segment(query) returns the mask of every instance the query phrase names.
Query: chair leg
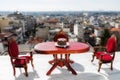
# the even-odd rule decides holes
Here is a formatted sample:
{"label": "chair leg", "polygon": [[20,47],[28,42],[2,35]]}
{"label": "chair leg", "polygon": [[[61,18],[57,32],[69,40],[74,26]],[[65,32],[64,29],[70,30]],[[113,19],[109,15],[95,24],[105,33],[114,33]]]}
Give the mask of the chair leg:
{"label": "chair leg", "polygon": [[95,55],[93,53],[91,62],[95,61],[94,60]]}
{"label": "chair leg", "polygon": [[16,75],[16,71],[14,66],[13,68],[13,73],[14,77]]}
{"label": "chair leg", "polygon": [[98,72],[100,72],[101,66],[102,66],[102,62],[100,60],[98,64],[99,64]]}
{"label": "chair leg", "polygon": [[33,58],[31,58],[31,59],[31,64],[34,69]]}
{"label": "chair leg", "polygon": [[33,56],[32,52],[30,52],[31,62],[32,67],[34,68],[33,60]]}
{"label": "chair leg", "polygon": [[28,77],[27,65],[26,63],[24,66],[24,68],[26,77]]}
{"label": "chair leg", "polygon": [[113,60],[111,63],[111,70],[113,70]]}

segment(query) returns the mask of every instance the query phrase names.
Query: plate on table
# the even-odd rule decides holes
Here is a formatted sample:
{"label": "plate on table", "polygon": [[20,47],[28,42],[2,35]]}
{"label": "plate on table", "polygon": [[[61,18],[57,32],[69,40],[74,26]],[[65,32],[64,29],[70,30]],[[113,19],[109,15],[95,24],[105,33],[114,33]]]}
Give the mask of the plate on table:
{"label": "plate on table", "polygon": [[65,48],[69,46],[69,43],[67,41],[66,45],[58,45],[56,41],[55,46],[58,47]]}

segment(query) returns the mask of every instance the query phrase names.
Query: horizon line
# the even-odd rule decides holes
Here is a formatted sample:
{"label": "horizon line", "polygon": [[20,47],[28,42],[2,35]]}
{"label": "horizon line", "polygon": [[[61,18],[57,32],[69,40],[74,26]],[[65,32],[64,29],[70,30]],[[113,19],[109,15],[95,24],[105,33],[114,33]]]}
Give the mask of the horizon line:
{"label": "horizon line", "polygon": [[27,11],[15,10],[0,10],[0,12],[18,12],[16,11],[21,12],[96,12],[94,11],[99,12],[120,12],[120,10],[73,10],[75,11],[71,10],[67,10],[69,11],[63,10],[51,11],[33,11],[25,10]]}

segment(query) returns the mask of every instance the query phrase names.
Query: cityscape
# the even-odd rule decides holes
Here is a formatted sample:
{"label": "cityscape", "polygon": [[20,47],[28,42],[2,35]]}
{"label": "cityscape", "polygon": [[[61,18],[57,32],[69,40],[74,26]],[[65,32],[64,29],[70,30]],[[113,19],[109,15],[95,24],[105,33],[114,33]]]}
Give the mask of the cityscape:
{"label": "cityscape", "polygon": [[[73,11],[64,12],[66,11],[60,12],[21,12],[17,11],[13,12],[6,12],[2,11],[4,12],[0,12],[0,17],[1,41],[3,42],[4,46],[8,44],[5,41],[5,37],[10,37],[8,36],[14,35],[18,43],[22,43],[22,44],[27,42],[31,36],[40,38],[44,41],[52,41],[57,31],[58,32],[62,27],[63,29],[71,39],[76,38],[77,41],[87,42],[92,45],[99,45],[100,43],[100,39],[98,38],[101,38],[104,31],[104,29],[108,29],[110,33],[112,33],[116,32],[119,39],[120,32],[120,12],[113,12],[105,11],[107,12],[91,11],[87,11],[81,12],[83,11],[79,11],[71,12]],[[94,34],[94,40],[90,41],[91,37],[88,36],[92,34]],[[118,47],[120,44],[120,40],[119,40],[118,41]],[[102,39],[101,41],[103,41]]]}

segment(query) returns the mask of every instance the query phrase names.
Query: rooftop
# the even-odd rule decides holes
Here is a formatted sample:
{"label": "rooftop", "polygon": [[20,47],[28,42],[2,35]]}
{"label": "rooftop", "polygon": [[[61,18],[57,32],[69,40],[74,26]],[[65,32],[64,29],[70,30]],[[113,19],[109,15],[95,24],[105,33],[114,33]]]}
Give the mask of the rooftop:
{"label": "rooftop", "polygon": [[51,67],[51,65],[47,62],[52,59],[54,58],[52,57],[54,56],[50,55],[34,54],[33,56],[34,60],[34,64],[35,68],[33,69],[31,65],[32,64],[28,64],[28,71],[29,75],[27,78],[24,74],[24,70],[21,68],[22,69],[17,68],[16,71],[16,77],[13,76],[13,70],[11,65],[10,60],[8,55],[4,55],[0,56],[0,80],[119,80],[120,78],[120,60],[119,55],[120,57],[120,52],[116,52],[116,55],[113,66],[113,71],[110,70],[110,64],[103,64],[100,72],[97,72],[98,66],[98,60],[95,59],[93,63],[91,63],[92,55],[92,49],[89,50],[91,51],[82,54],[76,53],[78,54],[71,54],[70,58],[75,62],[72,64],[71,65],[73,69],[77,72],[77,75],[73,75],[71,72],[66,69],[66,67],[58,67],[50,74],[52,75],[47,76],[46,73]]}

